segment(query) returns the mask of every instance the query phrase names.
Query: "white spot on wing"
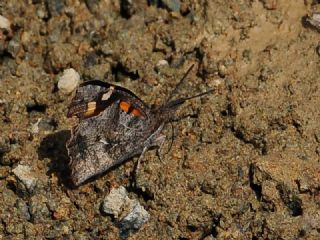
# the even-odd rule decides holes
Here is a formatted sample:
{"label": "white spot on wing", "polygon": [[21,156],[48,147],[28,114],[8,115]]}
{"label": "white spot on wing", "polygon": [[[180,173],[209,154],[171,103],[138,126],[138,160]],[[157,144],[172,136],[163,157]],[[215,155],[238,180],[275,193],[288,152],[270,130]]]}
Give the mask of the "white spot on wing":
{"label": "white spot on wing", "polygon": [[109,91],[107,93],[103,94],[101,100],[103,100],[104,101],[109,99],[112,94],[114,90],[114,86],[111,86],[109,89]]}

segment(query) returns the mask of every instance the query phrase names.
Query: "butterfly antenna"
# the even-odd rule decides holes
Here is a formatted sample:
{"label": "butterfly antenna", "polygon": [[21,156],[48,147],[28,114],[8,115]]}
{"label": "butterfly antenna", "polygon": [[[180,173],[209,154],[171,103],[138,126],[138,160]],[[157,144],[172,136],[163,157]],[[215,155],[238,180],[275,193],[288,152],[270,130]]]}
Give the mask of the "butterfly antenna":
{"label": "butterfly antenna", "polygon": [[193,68],[194,66],[194,64],[192,64],[184,75],[179,82],[175,87],[173,91],[171,93],[168,99],[167,100],[168,103],[177,92],[180,87],[183,83],[186,78],[189,74]]}
{"label": "butterfly antenna", "polygon": [[174,140],[174,127],[172,122],[170,122],[172,131],[171,138],[171,140],[169,148],[166,154],[170,152],[172,148]]}
{"label": "butterfly antenna", "polygon": [[173,108],[177,107],[182,104],[186,101],[191,99],[200,97],[211,93],[215,91],[212,89],[211,89],[207,91],[193,96],[180,98],[169,102],[166,106],[168,108]]}
{"label": "butterfly antenna", "polygon": [[182,98],[181,97],[181,101],[191,100],[189,99],[191,99],[200,97],[211,93],[215,91],[212,89],[209,90],[204,92],[193,96]]}

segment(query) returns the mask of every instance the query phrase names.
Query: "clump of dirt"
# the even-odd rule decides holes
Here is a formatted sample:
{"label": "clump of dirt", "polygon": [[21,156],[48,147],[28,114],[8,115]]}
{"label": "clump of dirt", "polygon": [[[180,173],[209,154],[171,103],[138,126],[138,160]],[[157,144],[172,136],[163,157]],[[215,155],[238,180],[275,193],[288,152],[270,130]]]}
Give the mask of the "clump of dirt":
{"label": "clump of dirt", "polygon": [[[121,237],[115,220],[101,211],[101,203],[113,188],[123,186],[128,190],[130,198],[137,199],[150,215],[150,219],[138,231],[129,233],[129,239],[320,239],[320,193],[320,126],[319,33],[307,20],[320,7],[317,1],[251,0],[238,1],[170,0],[136,1],[116,0],[108,1],[48,0],[20,1],[5,0],[0,2],[0,198],[0,237],[11,239],[59,238],[82,239],[116,239]],[[67,152],[65,146],[75,121],[66,118],[66,109],[73,96],[60,92],[57,86],[58,79],[66,68],[74,68],[83,80],[96,79],[115,83],[130,89],[151,105],[161,103],[169,94],[192,63],[196,66],[179,89],[179,96],[189,96],[213,88],[214,94],[189,101],[179,109],[174,124],[174,140],[170,151],[158,158],[154,150],[146,153],[138,175],[133,180],[134,159],[77,188],[70,186]],[[170,148],[171,128],[165,130],[168,140],[164,148]]]}

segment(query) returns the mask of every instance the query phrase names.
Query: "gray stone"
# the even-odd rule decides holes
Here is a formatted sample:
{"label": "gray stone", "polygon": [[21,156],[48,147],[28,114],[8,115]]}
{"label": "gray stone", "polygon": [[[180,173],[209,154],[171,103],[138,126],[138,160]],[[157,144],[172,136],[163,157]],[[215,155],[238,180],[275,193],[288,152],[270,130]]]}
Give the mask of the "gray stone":
{"label": "gray stone", "polygon": [[149,220],[150,216],[150,215],[138,202],[138,204],[134,206],[133,210],[121,221],[121,225],[123,229],[123,230],[128,229],[132,229],[137,230],[145,223]]}
{"label": "gray stone", "polygon": [[109,195],[105,199],[102,204],[102,211],[106,214],[113,215],[118,221],[118,225],[120,229],[120,234],[122,238],[126,238],[131,232],[136,231],[145,223],[149,220],[150,216],[148,212],[141,205],[136,199],[130,199],[127,192],[125,188],[121,186],[117,189],[112,189]]}
{"label": "gray stone", "polygon": [[163,5],[172,11],[177,12],[181,11],[180,10],[181,4],[179,0],[163,0],[161,1]]}

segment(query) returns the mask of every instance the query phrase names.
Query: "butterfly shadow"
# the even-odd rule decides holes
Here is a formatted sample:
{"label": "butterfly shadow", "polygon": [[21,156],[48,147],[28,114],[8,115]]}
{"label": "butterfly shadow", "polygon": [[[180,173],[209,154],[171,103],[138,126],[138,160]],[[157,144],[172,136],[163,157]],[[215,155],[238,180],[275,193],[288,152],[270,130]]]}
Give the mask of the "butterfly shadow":
{"label": "butterfly shadow", "polygon": [[49,171],[48,169],[47,175],[55,174],[58,178],[59,184],[64,186],[68,188],[74,188],[69,178],[70,174],[70,170],[68,165],[69,159],[66,147],[66,143],[71,136],[71,132],[68,130],[62,130],[48,135],[42,140],[38,149],[38,156],[40,160],[47,158],[51,160],[48,165]]}

